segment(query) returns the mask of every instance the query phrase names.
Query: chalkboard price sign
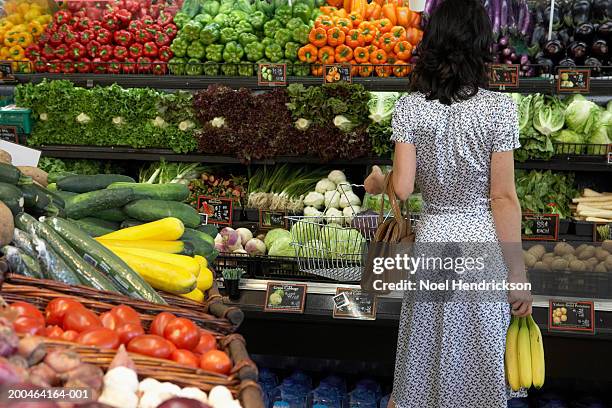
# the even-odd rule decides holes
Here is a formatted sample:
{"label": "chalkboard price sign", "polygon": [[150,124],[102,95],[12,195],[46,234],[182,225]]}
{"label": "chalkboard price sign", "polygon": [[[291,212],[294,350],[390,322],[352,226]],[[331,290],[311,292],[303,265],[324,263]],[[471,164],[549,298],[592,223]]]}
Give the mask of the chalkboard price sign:
{"label": "chalkboard price sign", "polygon": [[202,196],[198,196],[197,207],[199,212],[205,214],[207,217],[207,222],[210,224],[225,225],[232,225],[233,199]]}
{"label": "chalkboard price sign", "polygon": [[588,93],[590,90],[590,76],[591,72],[589,68],[564,68],[558,70],[557,85],[557,91],[560,93]]}
{"label": "chalkboard price sign", "polygon": [[12,83],[16,82],[16,79],[12,70],[12,63],[3,61],[1,62],[0,63],[0,84],[5,83]]}
{"label": "chalkboard price sign", "polygon": [[19,144],[18,134],[17,127],[13,126],[0,126],[0,139],[6,141],[15,143]]}
{"label": "chalkboard price sign", "polygon": [[351,83],[352,81],[351,65],[347,64],[335,64],[331,65],[324,65],[324,83],[329,83],[344,82]]}
{"label": "chalkboard price sign", "polygon": [[304,313],[307,284],[290,284],[269,282],[267,285],[264,310],[266,312]]}
{"label": "chalkboard price sign", "polygon": [[287,75],[286,64],[259,64],[258,75],[258,85],[269,86],[285,86],[287,83]]}
{"label": "chalkboard price sign", "polygon": [[552,331],[566,331],[594,333],[595,327],[595,310],[593,301],[574,301],[552,300],[549,301],[549,314],[548,329]]}
{"label": "chalkboard price sign", "polygon": [[612,144],[608,144],[607,160],[607,164],[610,165],[612,165]]}
{"label": "chalkboard price sign", "polygon": [[286,212],[265,210],[259,209],[259,225],[260,229],[287,228],[287,223]]}
{"label": "chalkboard price sign", "polygon": [[355,319],[366,320],[375,320],[376,318],[377,298],[371,293],[363,291],[360,289],[338,287],[336,290],[336,294],[333,299],[334,303],[333,316],[335,318]]}
{"label": "chalkboard price sign", "polygon": [[556,241],[558,240],[559,221],[559,214],[535,214],[525,213],[523,216],[524,233],[522,237],[523,240],[533,240]]}
{"label": "chalkboard price sign", "polygon": [[509,87],[518,87],[519,83],[519,65],[515,64],[491,64],[490,67],[490,73],[489,86],[502,88]]}

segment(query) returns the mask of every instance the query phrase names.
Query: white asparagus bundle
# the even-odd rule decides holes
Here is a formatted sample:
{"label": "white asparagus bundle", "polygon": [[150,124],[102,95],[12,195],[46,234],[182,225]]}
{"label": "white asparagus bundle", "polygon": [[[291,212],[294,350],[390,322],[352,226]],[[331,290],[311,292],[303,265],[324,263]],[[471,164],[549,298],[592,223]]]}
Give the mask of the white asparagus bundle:
{"label": "white asparagus bundle", "polygon": [[607,223],[612,222],[612,219],[601,218],[595,217],[586,217],[584,220],[588,222]]}

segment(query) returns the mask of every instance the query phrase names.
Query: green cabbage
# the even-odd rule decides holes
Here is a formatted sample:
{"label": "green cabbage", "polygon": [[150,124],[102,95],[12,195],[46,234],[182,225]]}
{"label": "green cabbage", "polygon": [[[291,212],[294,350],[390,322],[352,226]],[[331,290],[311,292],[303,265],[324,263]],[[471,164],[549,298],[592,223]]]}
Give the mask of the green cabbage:
{"label": "green cabbage", "polygon": [[369,117],[373,122],[380,123],[385,122],[390,120],[394,109],[395,104],[401,94],[395,92],[370,92],[370,99],[367,105],[370,113]]}
{"label": "green cabbage", "polygon": [[559,132],[555,133],[553,136],[554,141],[558,143],[572,144],[576,146],[558,146],[558,153],[567,154],[578,154],[582,153],[583,146],[581,144],[585,143],[584,136],[573,131],[568,129],[564,129]]}
{"label": "green cabbage", "polygon": [[593,129],[597,124],[600,116],[601,109],[594,103],[583,98],[574,97],[571,103],[567,107],[565,112],[566,120],[566,124],[568,128],[576,132],[586,134],[590,134]]}
{"label": "green cabbage", "polygon": [[556,97],[545,97],[542,104],[538,104],[537,109],[533,114],[533,127],[541,133],[547,136],[563,128],[565,121],[565,114],[563,105]]}
{"label": "green cabbage", "polygon": [[313,240],[318,240],[320,236],[321,231],[319,226],[313,222],[299,221],[292,226],[291,231],[291,236],[294,242],[300,243],[302,244],[308,241]]}
{"label": "green cabbage", "polygon": [[269,231],[266,235],[264,239],[264,242],[269,251],[270,249],[274,243],[276,241],[281,238],[286,238],[291,239],[291,235],[290,232],[284,229],[280,228],[276,228]]}
{"label": "green cabbage", "polygon": [[268,252],[269,255],[274,256],[294,257],[296,255],[294,247],[292,245],[291,236],[283,236],[276,239],[272,244]]}

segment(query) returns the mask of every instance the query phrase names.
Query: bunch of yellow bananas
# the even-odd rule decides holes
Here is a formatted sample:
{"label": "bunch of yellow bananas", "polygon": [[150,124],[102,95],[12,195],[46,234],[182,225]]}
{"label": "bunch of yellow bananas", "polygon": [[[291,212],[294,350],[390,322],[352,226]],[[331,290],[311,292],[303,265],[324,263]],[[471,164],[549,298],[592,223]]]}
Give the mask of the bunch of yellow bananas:
{"label": "bunch of yellow bananas", "polygon": [[537,390],[543,386],[545,377],[545,363],[543,343],[540,329],[531,316],[519,318],[513,316],[506,337],[505,366],[507,381],[512,390],[517,391],[521,388],[529,388],[533,385]]}

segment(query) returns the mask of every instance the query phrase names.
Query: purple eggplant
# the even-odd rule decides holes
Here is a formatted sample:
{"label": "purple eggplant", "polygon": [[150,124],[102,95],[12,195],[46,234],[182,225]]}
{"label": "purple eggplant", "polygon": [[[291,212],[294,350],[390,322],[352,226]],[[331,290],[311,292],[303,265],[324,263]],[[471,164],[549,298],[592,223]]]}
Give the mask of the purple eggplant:
{"label": "purple eggplant", "polygon": [[586,43],[579,41],[574,41],[569,45],[567,50],[568,56],[578,63],[583,62],[586,57],[588,52],[588,48]]}
{"label": "purple eggplant", "polygon": [[551,60],[556,61],[560,60],[564,55],[564,48],[559,40],[551,40],[546,43],[543,48],[545,58],[550,58]]}
{"label": "purple eggplant", "polygon": [[514,52],[512,53],[511,54],[510,56],[510,60],[514,61],[513,62],[513,63],[517,63],[519,59],[519,56]]}
{"label": "purple eggplant", "polygon": [[554,71],[554,66],[555,66],[554,62],[550,59],[543,56],[543,53],[542,56],[536,58],[535,63],[538,68],[541,72],[543,74],[552,74]]}
{"label": "purple eggplant", "polygon": [[561,67],[567,67],[572,68],[577,66],[576,62],[571,58],[565,58],[559,62],[558,66]]}
{"label": "purple eggplant", "polygon": [[607,41],[610,42],[612,41],[612,21],[608,21],[608,22],[602,24],[597,28],[597,32],[598,36]]}
{"label": "purple eggplant", "polygon": [[501,22],[501,4],[502,0],[492,0],[492,7],[494,11],[493,25],[492,27],[493,33],[495,38],[499,35]]}
{"label": "purple eggplant", "polygon": [[498,42],[499,46],[500,46],[503,48],[508,46],[510,42],[508,37],[504,36],[501,36]]}
{"label": "purple eggplant", "polygon": [[608,55],[609,49],[608,45],[606,41],[602,39],[597,39],[599,40],[594,41],[591,47],[591,51],[592,55],[597,57],[601,59],[605,59]]}
{"label": "purple eggplant", "polygon": [[529,70],[526,72],[526,76],[529,77],[534,77],[536,74],[536,72],[535,67],[531,66],[530,66]]}
{"label": "purple eggplant", "polygon": [[520,70],[524,72],[528,71],[530,67],[528,66],[530,65],[521,65]]}
{"label": "purple eggplant", "polygon": [[508,31],[508,1],[510,0],[500,0],[501,4],[500,19],[500,27],[501,33],[505,35]]}
{"label": "purple eggplant", "polygon": [[575,40],[582,41],[589,43],[593,38],[595,34],[595,28],[593,24],[589,23],[584,23],[575,28],[574,35]]}
{"label": "purple eggplant", "polygon": [[526,54],[522,54],[520,58],[520,64],[523,65],[528,65],[529,63],[529,56]]}
{"label": "purple eggplant", "polygon": [[588,0],[578,0],[573,3],[571,8],[572,22],[574,27],[577,27],[582,24],[589,22],[591,7],[591,2]]}
{"label": "purple eggplant", "polygon": [[591,68],[591,71],[594,76],[598,76],[601,72],[602,63],[598,58],[594,57],[590,57],[585,60],[584,65]]}
{"label": "purple eggplant", "polygon": [[517,26],[517,22],[516,20],[517,14],[515,14],[515,0],[509,0],[510,2],[508,5],[508,32],[512,35],[516,35],[517,31],[518,31]]}
{"label": "purple eggplant", "polygon": [[529,12],[529,8],[526,0],[522,0],[522,7],[524,10],[524,18],[519,28],[519,31],[521,35],[526,36],[528,33],[530,29],[531,25],[531,13]]}
{"label": "purple eggplant", "polygon": [[[552,16],[552,27],[554,31],[559,30],[563,24],[562,15],[560,12],[559,7],[555,7]],[[551,8],[549,2],[544,9],[543,19],[544,17],[544,23],[545,27],[549,27],[551,15],[550,14]]]}
{"label": "purple eggplant", "polygon": [[556,36],[555,38],[561,41],[562,45],[566,46],[575,40],[572,38],[568,29],[564,28],[554,33]]}
{"label": "purple eggplant", "polygon": [[509,46],[508,48],[504,48],[501,52],[501,55],[504,57],[509,58],[510,56],[513,52],[511,48]]}
{"label": "purple eggplant", "polygon": [[591,9],[592,20],[603,23],[612,19],[612,2],[609,0],[593,0],[592,4]]}
{"label": "purple eggplant", "polygon": [[503,64],[510,65],[515,63],[511,60],[511,59],[507,58],[503,60]]}

